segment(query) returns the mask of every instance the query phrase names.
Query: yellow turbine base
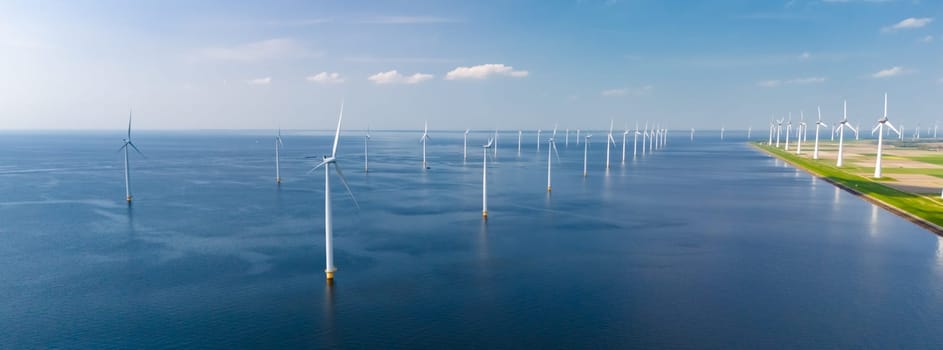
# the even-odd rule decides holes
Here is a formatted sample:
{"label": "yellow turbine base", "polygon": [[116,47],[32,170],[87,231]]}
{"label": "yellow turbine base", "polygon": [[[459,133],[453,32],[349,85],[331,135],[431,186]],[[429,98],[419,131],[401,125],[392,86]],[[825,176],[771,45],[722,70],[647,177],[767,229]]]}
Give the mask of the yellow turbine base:
{"label": "yellow turbine base", "polygon": [[326,275],[326,279],[329,280],[333,280],[334,278],[334,274],[336,270],[332,271],[325,271]]}
{"label": "yellow turbine base", "polygon": [[486,219],[488,217],[488,213],[487,211],[483,211],[482,216],[484,216],[482,217]]}
{"label": "yellow turbine base", "polygon": [[131,197],[130,195],[126,197],[126,201],[130,203],[131,201],[132,203],[132,195]]}
{"label": "yellow turbine base", "polygon": [[276,183],[280,183],[279,184],[281,183],[281,178],[279,177],[276,178]]}
{"label": "yellow turbine base", "polygon": [[551,192],[551,187],[549,186],[548,185],[547,192]]}

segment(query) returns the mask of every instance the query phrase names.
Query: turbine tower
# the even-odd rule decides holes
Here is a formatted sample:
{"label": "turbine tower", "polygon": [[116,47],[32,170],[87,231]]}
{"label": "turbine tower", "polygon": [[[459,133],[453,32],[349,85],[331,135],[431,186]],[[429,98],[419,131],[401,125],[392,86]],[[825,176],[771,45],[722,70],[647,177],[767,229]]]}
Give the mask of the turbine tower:
{"label": "turbine tower", "polygon": [[556,127],[552,136],[548,141],[547,179],[547,193],[551,192],[552,187],[551,182],[552,155],[556,155],[559,163],[560,159],[557,149],[555,145],[555,141]]}
{"label": "turbine tower", "polygon": [[587,176],[588,172],[587,173],[588,167],[587,169],[588,159],[588,149],[590,141],[590,139],[592,135],[587,135],[585,136],[584,149],[584,158],[583,177]]}
{"label": "turbine tower", "polygon": [[494,139],[489,139],[488,143],[482,146],[483,150],[483,183],[482,190],[483,188],[482,207],[482,216],[484,220],[487,220],[488,215],[487,204],[487,167],[488,149],[494,146]]}
{"label": "turbine tower", "polygon": [[124,172],[126,192],[126,201],[130,204],[132,200],[132,196],[130,191],[129,174],[130,170],[129,155],[129,148],[133,148],[139,155],[144,156],[141,152],[131,140],[131,129],[132,113],[129,109],[129,120],[127,136],[123,141],[123,146],[118,151],[124,150]]}
{"label": "turbine tower", "polygon": [[627,123],[624,128],[623,136],[622,149],[622,164],[626,163],[625,162],[626,154],[626,148],[627,136],[630,130],[627,127]]}
{"label": "turbine tower", "polygon": [[821,111],[820,107],[817,107],[818,113],[818,119],[816,123],[815,140],[813,156],[813,159],[818,159],[819,147],[819,128],[822,127],[828,128],[828,125],[822,121],[821,116]]}
{"label": "turbine tower", "polygon": [[521,153],[522,135],[522,130],[519,129],[518,134],[518,155],[519,157]]}
{"label": "turbine tower", "polygon": [[322,156],[322,161],[308,172],[310,173],[322,167],[325,169],[325,251],[326,265],[325,272],[327,281],[333,281],[335,271],[337,270],[334,264],[333,257],[332,203],[331,198],[330,183],[331,165],[333,165],[337,175],[341,181],[357,208],[359,209],[359,205],[353,195],[340,167],[336,162],[336,154],[338,143],[339,133],[343,115],[343,101],[341,105],[341,110],[335,135],[331,155]]}
{"label": "turbine tower", "polygon": [[615,147],[615,141],[612,135],[613,127],[613,123],[615,123],[611,120],[610,128],[609,132],[607,136],[607,141],[606,164],[606,170],[610,170],[610,152],[611,148]]}
{"label": "turbine tower", "polygon": [[847,120],[847,102],[843,100],[843,118],[838,124],[835,130],[839,135],[839,141],[838,156],[836,166],[841,167],[843,164],[843,136],[845,128],[849,128],[857,134],[858,131],[849,124]]}
{"label": "turbine tower", "polygon": [[634,134],[633,141],[633,160],[637,155],[638,135],[642,134],[639,129],[639,124],[637,120],[635,129],[633,133]]}
{"label": "turbine tower", "polygon": [[277,133],[275,139],[275,157],[276,183],[279,184],[281,183],[280,172],[280,155],[279,157],[280,147],[284,145],[282,142],[280,128],[278,128]]}
{"label": "turbine tower", "polygon": [[369,170],[368,165],[368,142],[371,138],[369,125],[368,125],[366,133],[364,137],[364,171],[366,174]]}
{"label": "turbine tower", "polygon": [[878,133],[878,137],[877,150],[874,174],[874,178],[880,178],[882,175],[881,171],[882,149],[884,127],[886,126],[899,135],[903,133],[899,131],[889,122],[887,114],[887,95],[885,92],[884,101],[884,110],[883,117],[877,121],[879,122],[872,131],[872,135],[876,130]]}
{"label": "turbine tower", "polygon": [[536,133],[537,137],[537,149],[538,153],[540,151],[540,147],[539,147],[541,142],[540,137],[540,133],[541,135],[542,130],[538,128]]}
{"label": "turbine tower", "polygon": [[426,143],[430,138],[428,135],[428,124],[426,120],[424,127],[424,131],[419,141],[422,145],[422,169],[425,170],[430,168],[427,166],[426,153]]}
{"label": "turbine tower", "polygon": [[801,154],[801,150],[803,138],[804,130],[807,124],[804,121],[804,115],[803,111],[800,110],[800,120],[798,124],[797,131],[797,147],[796,154]]}

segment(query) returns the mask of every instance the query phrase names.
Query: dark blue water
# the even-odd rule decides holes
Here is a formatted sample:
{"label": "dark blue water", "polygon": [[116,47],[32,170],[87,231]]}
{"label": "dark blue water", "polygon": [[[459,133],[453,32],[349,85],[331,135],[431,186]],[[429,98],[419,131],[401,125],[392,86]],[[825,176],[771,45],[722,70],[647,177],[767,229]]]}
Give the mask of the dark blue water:
{"label": "dark blue water", "polygon": [[890,348],[941,348],[943,337],[943,242],[931,233],[750,148],[730,132],[726,142],[702,132],[693,144],[685,133],[674,134],[666,149],[621,163],[621,149],[613,150],[613,169],[605,173],[605,146],[598,141],[591,147],[589,177],[582,177],[582,146],[560,144],[562,162],[554,164],[553,196],[546,194],[546,148],[538,155],[533,134],[525,134],[524,152],[517,157],[515,133],[501,136],[496,163],[489,166],[489,221],[481,221],[481,148],[488,135],[473,133],[468,163],[462,162],[461,133],[433,133],[428,151],[431,170],[421,170],[419,133],[373,133],[369,175],[363,174],[363,139],[358,132],[344,134],[338,159],[361,206],[358,212],[337,181],[333,181],[337,278],[331,287],[324,280],[323,171],[305,174],[314,163],[302,157],[329,153],[328,133],[285,133],[280,187],[274,181],[272,134],[262,133],[137,133],[135,141],[148,158],[132,157],[133,207],[125,204],[119,132],[59,133],[0,133],[0,348],[134,348],[193,347],[346,348]]}

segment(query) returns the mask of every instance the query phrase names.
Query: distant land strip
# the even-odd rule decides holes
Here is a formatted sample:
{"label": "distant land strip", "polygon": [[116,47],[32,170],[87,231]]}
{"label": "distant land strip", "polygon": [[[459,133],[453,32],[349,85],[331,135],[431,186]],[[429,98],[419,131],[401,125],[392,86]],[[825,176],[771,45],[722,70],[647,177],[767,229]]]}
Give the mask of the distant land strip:
{"label": "distant land strip", "polygon": [[753,147],[790,164],[849,192],[861,197],[938,235],[943,237],[943,205],[939,202],[922,195],[903,191],[887,186],[868,178],[846,172],[835,166],[829,165],[822,161],[804,158],[778,148],[766,145],[761,142],[749,142]]}

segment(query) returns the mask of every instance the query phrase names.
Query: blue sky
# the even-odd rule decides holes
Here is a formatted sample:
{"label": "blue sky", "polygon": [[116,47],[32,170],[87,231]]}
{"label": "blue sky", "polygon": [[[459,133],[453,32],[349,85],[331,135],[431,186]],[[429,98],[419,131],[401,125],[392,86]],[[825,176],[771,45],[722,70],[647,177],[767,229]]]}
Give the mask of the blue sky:
{"label": "blue sky", "polygon": [[209,1],[0,1],[0,129],[118,129],[124,124],[129,107],[134,107],[136,124],[140,129],[240,129],[244,128],[329,129],[335,121],[341,99],[346,100],[345,128],[420,129],[426,119],[432,129],[553,128],[606,128],[612,118],[618,124],[653,121],[671,128],[765,128],[771,115],[810,113],[820,104],[826,120],[838,120],[843,97],[849,100],[849,117],[856,123],[871,124],[881,111],[883,92],[890,93],[890,116],[895,123],[930,125],[940,118],[943,82],[943,2],[904,0],[681,1],[631,0],[574,1],[291,1],[251,2]]}

